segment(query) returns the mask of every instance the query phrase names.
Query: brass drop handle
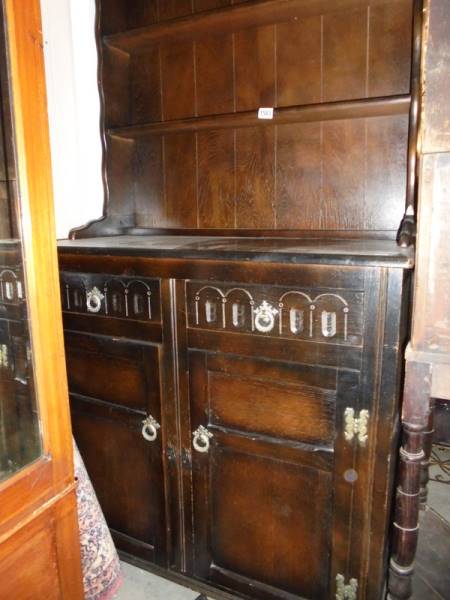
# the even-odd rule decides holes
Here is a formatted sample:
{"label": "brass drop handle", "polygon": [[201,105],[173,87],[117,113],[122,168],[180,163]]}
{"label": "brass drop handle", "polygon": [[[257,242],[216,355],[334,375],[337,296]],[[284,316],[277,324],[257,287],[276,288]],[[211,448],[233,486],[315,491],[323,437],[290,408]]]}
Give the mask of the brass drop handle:
{"label": "brass drop handle", "polygon": [[142,421],[143,425],[142,430],[142,435],[147,441],[152,442],[156,440],[158,433],[158,429],[160,429],[160,424],[150,415]]}
{"label": "brass drop handle", "polygon": [[200,426],[197,430],[192,433],[193,437],[193,446],[196,451],[200,453],[208,453],[210,445],[210,440],[213,436],[213,434],[207,430],[204,426]]}

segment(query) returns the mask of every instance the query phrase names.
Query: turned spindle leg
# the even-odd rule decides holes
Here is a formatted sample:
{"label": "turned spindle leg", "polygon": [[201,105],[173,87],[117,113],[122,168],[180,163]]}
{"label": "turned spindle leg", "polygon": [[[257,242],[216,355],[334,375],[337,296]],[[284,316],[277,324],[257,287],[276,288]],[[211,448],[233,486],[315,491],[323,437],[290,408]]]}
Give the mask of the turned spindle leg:
{"label": "turned spindle leg", "polygon": [[430,410],[429,392],[430,388],[430,366],[426,364],[411,362],[406,365],[405,384],[402,423],[402,445],[400,449],[394,519],[389,569],[388,596],[389,600],[406,600],[412,596],[412,578],[418,538],[422,464],[425,460],[424,437],[428,429]]}
{"label": "turned spindle leg", "polygon": [[432,447],[434,430],[434,404],[433,399],[430,399],[430,414],[426,430],[424,433],[423,443],[424,457],[421,464],[420,487],[420,508],[425,509],[427,502],[429,475],[429,465]]}

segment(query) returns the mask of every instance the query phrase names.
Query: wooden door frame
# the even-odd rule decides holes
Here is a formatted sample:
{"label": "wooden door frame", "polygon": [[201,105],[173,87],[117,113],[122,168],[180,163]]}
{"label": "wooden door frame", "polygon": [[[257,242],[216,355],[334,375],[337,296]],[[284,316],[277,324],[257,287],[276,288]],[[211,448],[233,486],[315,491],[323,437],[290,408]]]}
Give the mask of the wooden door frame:
{"label": "wooden door frame", "polygon": [[37,460],[0,484],[1,505],[0,524],[0,545],[11,539],[13,535],[46,512],[58,514],[65,510],[68,516],[57,530],[56,548],[60,569],[60,584],[64,597],[78,599],[83,596],[77,524],[75,518],[75,484],[73,468],[72,442],[65,367],[53,206],[52,185],[42,33],[39,0],[2,0],[5,14],[9,65],[9,79],[14,117],[13,122],[20,203],[18,211],[22,234],[28,314],[31,325],[31,343],[36,394],[42,433],[42,454]]}

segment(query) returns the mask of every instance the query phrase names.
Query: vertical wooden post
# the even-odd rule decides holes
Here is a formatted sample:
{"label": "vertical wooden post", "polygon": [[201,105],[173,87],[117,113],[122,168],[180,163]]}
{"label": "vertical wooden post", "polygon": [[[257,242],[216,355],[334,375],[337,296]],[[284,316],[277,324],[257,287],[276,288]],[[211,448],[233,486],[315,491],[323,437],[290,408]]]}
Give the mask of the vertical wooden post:
{"label": "vertical wooden post", "polygon": [[424,457],[421,464],[420,485],[420,508],[423,509],[426,507],[428,493],[429,471],[429,463],[431,454],[434,430],[434,398],[429,398],[430,408],[429,418],[426,430],[424,433],[423,450],[424,448]]}
{"label": "vertical wooden post", "polygon": [[391,552],[389,581],[388,586],[388,599],[393,600],[405,600],[412,595],[412,577],[418,538],[422,464],[425,458],[424,440],[428,427],[430,415],[430,404],[429,400],[431,377],[431,368],[429,364],[411,361],[406,366],[404,399],[402,419],[403,432],[398,473],[398,486],[396,492],[396,503]]}
{"label": "vertical wooden post", "polygon": [[413,39],[411,70],[411,98],[409,126],[408,156],[407,161],[407,177],[406,204],[404,216],[400,225],[397,237],[398,244],[402,247],[407,247],[413,244],[416,236],[416,209],[417,187],[417,146],[420,122],[421,71],[420,67],[421,63],[423,19],[423,0],[414,0]]}

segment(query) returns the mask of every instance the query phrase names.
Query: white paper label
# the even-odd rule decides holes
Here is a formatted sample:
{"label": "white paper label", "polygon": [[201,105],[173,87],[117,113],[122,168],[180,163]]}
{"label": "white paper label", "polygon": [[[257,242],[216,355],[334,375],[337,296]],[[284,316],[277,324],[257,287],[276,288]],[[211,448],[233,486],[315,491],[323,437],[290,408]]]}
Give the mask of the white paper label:
{"label": "white paper label", "polygon": [[271,107],[263,107],[258,109],[258,118],[261,119],[269,119],[269,120],[273,119],[274,109]]}

